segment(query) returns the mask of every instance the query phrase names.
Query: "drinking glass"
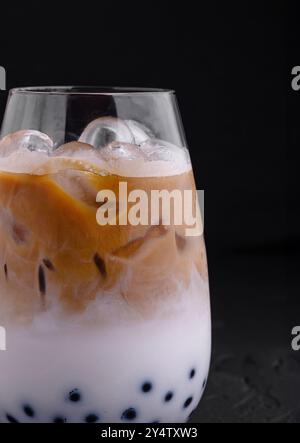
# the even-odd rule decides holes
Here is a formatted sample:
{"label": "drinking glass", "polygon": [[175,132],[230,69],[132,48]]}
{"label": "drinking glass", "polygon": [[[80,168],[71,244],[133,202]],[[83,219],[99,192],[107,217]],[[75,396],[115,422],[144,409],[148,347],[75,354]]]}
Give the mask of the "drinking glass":
{"label": "drinking glass", "polygon": [[202,231],[198,227],[198,203],[190,159],[174,92],[170,90],[148,89],[61,87],[30,88],[11,89],[3,122],[0,145],[0,325],[5,334],[5,351],[0,351],[0,420],[4,422],[184,423],[197,406],[205,388],[209,368],[211,340],[209,289],[205,249]]}

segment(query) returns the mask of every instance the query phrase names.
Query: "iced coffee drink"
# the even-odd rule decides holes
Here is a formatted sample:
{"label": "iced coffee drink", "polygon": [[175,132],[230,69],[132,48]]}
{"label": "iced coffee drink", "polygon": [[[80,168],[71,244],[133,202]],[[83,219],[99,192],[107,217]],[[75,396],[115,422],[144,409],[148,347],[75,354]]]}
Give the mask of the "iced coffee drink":
{"label": "iced coffee drink", "polygon": [[[45,95],[55,97],[50,121],[60,118],[60,99],[69,102],[77,94],[65,89],[48,91],[24,89],[12,93],[5,118],[0,146],[0,324],[6,331],[6,351],[0,351],[0,422],[102,423],[185,423],[199,403],[207,381],[210,356],[210,311],[207,266],[203,234],[191,235],[184,217],[178,219],[173,197],[170,218],[160,207],[153,205],[153,192],[184,196],[186,192],[196,193],[192,169],[188,152],[183,143],[165,135],[160,126],[174,129],[167,114],[157,122],[146,105],[148,118],[138,118],[140,112],[130,112],[136,105],[153,97],[171,93],[158,91],[100,92],[81,93],[80,111],[90,101],[89,116],[81,113],[69,136],[65,123],[70,117],[65,107],[64,133],[48,123],[48,133],[38,118],[26,126],[26,105],[21,126],[11,113],[13,100],[41,100]],[[93,103],[100,95],[116,104],[113,110]],[[122,113],[118,100],[131,100]],[[193,212],[197,203],[192,199]]]}

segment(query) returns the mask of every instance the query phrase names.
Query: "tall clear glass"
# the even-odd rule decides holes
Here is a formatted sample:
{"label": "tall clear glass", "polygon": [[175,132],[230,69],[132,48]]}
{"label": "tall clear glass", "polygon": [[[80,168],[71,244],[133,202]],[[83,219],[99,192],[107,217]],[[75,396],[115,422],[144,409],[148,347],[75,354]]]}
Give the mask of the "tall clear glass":
{"label": "tall clear glass", "polygon": [[169,90],[109,88],[51,87],[14,89],[10,93],[2,128],[0,147],[0,315],[2,346],[0,353],[0,420],[6,422],[168,423],[186,422],[202,396],[208,375],[211,343],[209,288],[203,232],[198,225],[196,190],[186,142],[174,92]]}

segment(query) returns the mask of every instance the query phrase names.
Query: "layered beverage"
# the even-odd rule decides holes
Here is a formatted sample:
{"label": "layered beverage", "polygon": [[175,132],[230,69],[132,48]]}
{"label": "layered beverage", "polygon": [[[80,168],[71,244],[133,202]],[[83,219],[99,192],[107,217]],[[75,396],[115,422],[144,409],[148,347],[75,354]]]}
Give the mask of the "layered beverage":
{"label": "layered beverage", "polygon": [[[176,223],[172,216],[167,224],[161,208],[154,214],[150,203],[152,191],[191,191],[195,196],[195,185],[188,152],[185,148],[157,138],[155,133],[139,122],[109,115],[91,120],[76,140],[60,145],[55,143],[49,134],[30,128],[8,133],[0,142],[0,299],[0,325],[6,328],[6,351],[0,351],[0,417],[3,422],[157,423],[185,422],[198,404],[206,385],[210,356],[210,305],[206,257],[203,235],[186,236],[186,222]],[[147,199],[148,220],[141,220],[141,206],[134,212],[139,222],[132,224],[127,216],[134,205],[133,200],[122,202],[120,193],[125,186],[127,195],[137,191]],[[111,213],[114,202],[115,215],[105,224],[99,220]],[[115,196],[115,200],[109,201],[109,195]]]}

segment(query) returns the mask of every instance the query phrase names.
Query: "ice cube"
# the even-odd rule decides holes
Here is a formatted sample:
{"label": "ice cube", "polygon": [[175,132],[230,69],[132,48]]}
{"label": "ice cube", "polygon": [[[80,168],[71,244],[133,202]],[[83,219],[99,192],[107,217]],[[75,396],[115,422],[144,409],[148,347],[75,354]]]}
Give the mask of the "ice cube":
{"label": "ice cube", "polygon": [[123,120],[113,117],[102,117],[92,121],[86,128],[85,128],[78,141],[81,142],[91,144],[95,148],[102,148],[112,142],[115,141],[126,143],[133,143],[134,141],[132,133],[129,128]]}
{"label": "ice cube", "polygon": [[16,132],[9,134],[3,138],[0,142],[0,156],[4,157],[8,156],[14,152],[22,150],[26,150],[38,152],[48,154],[52,151],[53,145],[53,141],[45,134],[35,130],[21,130]]}
{"label": "ice cube", "polygon": [[183,158],[188,159],[188,152],[186,148],[180,148],[177,146],[165,141],[157,139],[149,139],[140,144],[140,148],[143,153],[148,161],[167,161],[171,162],[176,159]]}
{"label": "ice cube", "polygon": [[127,143],[123,143],[115,141],[100,150],[100,154],[103,159],[108,162],[112,160],[112,161],[117,160],[134,160],[138,159],[145,160],[146,158],[142,150],[136,145]]}
{"label": "ice cube", "polygon": [[93,148],[95,147],[88,144],[79,142],[71,142],[63,145],[53,151],[52,157],[62,157],[71,158],[84,161],[93,163],[103,168],[105,163],[103,159],[100,155],[100,151]]}
{"label": "ice cube", "polygon": [[144,125],[134,120],[125,120],[125,122],[131,131],[134,138],[134,141],[136,144],[140,144],[150,138],[154,138],[155,137],[151,130]]}
{"label": "ice cube", "polygon": [[47,154],[40,152],[30,151],[26,149],[20,149],[13,152],[7,156],[0,156],[0,171],[4,171],[18,173],[32,173],[42,165],[51,158]]}
{"label": "ice cube", "polygon": [[87,175],[79,170],[65,169],[52,175],[52,179],[67,193],[76,199],[81,201],[88,205],[96,207],[96,197],[98,190],[93,184],[89,175]]}
{"label": "ice cube", "polygon": [[53,151],[53,155],[55,156],[78,157],[79,154],[88,155],[92,152],[95,152],[94,148],[90,144],[73,141],[65,144],[59,147]]}

